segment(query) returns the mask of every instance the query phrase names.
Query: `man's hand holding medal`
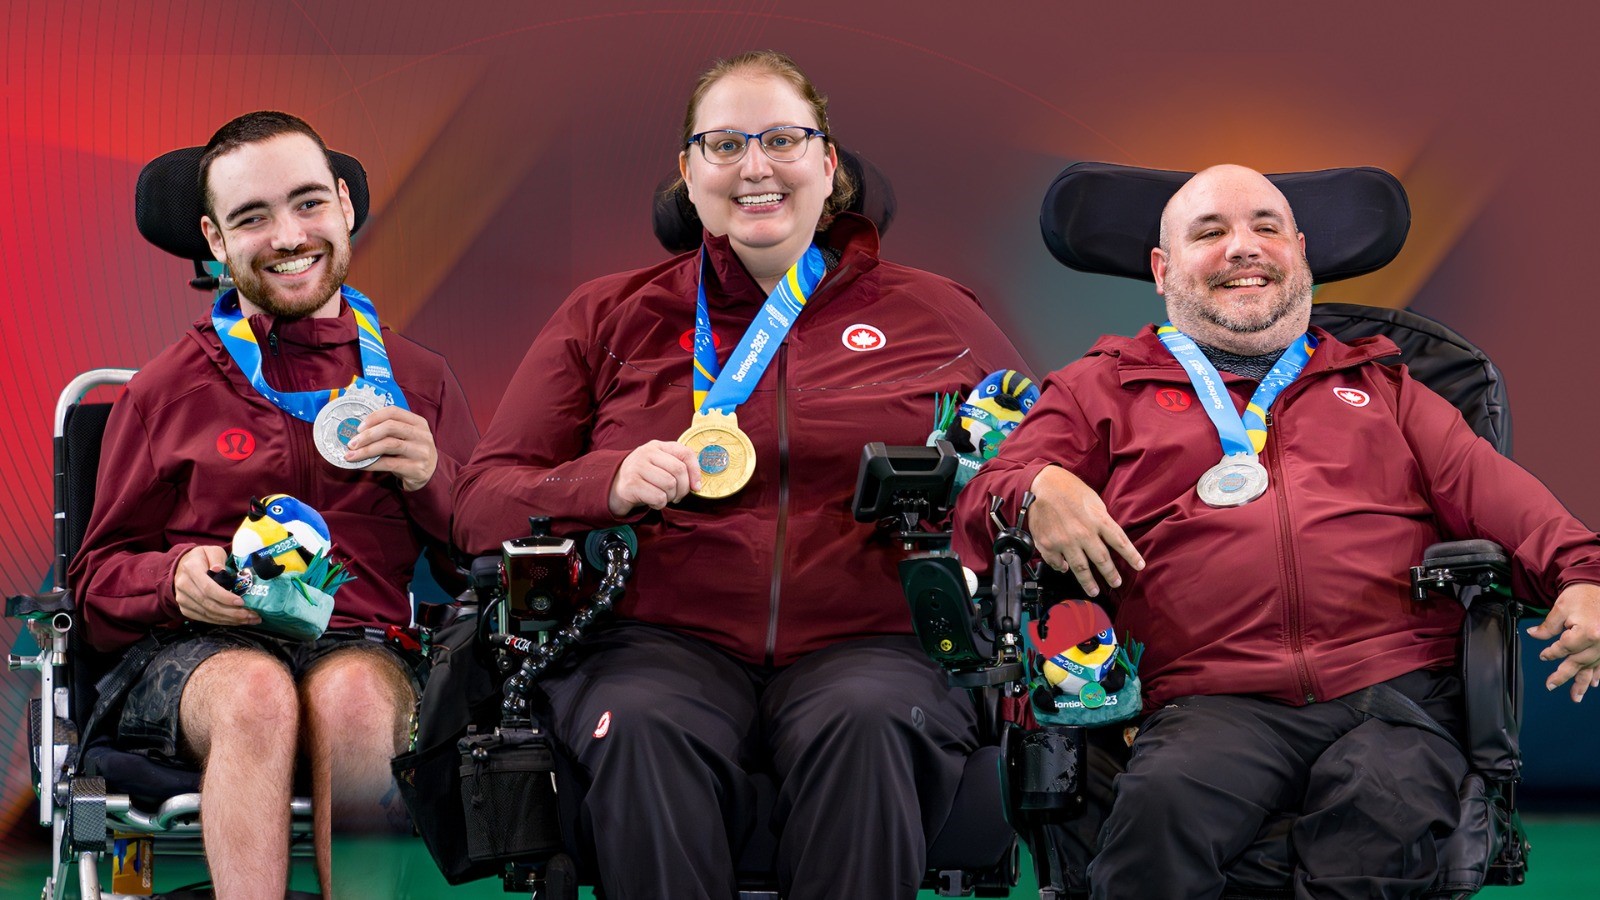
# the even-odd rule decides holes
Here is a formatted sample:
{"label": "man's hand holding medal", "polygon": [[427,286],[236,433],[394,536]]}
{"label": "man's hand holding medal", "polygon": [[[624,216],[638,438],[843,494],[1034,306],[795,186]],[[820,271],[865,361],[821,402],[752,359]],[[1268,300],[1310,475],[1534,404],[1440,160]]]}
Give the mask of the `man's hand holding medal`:
{"label": "man's hand holding medal", "polygon": [[397,477],[406,492],[419,490],[429,482],[437,465],[437,451],[430,427],[423,417],[398,406],[388,405],[371,412],[361,419],[355,434],[344,446],[344,463],[364,466],[375,472],[387,472]]}

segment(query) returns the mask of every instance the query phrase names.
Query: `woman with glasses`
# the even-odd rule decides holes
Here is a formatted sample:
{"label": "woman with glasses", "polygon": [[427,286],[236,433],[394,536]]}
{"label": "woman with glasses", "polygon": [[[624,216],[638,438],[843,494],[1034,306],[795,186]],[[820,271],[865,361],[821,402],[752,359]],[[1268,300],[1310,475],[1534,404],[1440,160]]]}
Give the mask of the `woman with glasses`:
{"label": "woman with glasses", "polygon": [[681,185],[705,229],[700,250],[581,286],[534,341],[459,483],[454,534],[462,549],[483,554],[526,531],[528,515],[550,516],[558,535],[631,522],[640,540],[634,575],[612,626],[597,630],[541,682],[554,734],[575,759],[586,788],[578,818],[609,898],[730,898],[736,891],[735,865],[755,818],[751,771],[769,772],[779,787],[772,825],[779,837],[778,872],[785,897],[914,897],[923,876],[927,843],[944,823],[966,756],[976,745],[973,705],[963,691],[952,691],[917,646],[897,577],[898,545],[853,519],[850,503],[863,443],[923,444],[932,428],[937,395],[968,391],[994,369],[1020,368],[1019,356],[966,289],[946,279],[879,259],[876,229],[845,209],[853,195],[830,134],[826,100],[786,55],[757,51],[719,62],[703,75],[690,98],[678,157]]}

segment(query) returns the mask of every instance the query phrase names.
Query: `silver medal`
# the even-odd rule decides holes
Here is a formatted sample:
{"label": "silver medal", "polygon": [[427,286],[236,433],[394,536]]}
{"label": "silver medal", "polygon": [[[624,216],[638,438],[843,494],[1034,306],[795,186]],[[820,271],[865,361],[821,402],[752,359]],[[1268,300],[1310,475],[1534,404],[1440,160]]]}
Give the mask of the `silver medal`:
{"label": "silver medal", "polygon": [[1227,457],[1207,471],[1198,482],[1197,492],[1201,500],[1211,507],[1234,507],[1246,504],[1262,495],[1268,484],[1268,472],[1254,455],[1239,454]]}
{"label": "silver medal", "polygon": [[347,390],[329,402],[319,411],[313,424],[313,438],[319,453],[334,466],[347,469],[365,468],[376,461],[376,457],[351,462],[345,458],[348,443],[354,437],[361,422],[371,413],[390,404],[390,399],[369,386],[359,385]]}

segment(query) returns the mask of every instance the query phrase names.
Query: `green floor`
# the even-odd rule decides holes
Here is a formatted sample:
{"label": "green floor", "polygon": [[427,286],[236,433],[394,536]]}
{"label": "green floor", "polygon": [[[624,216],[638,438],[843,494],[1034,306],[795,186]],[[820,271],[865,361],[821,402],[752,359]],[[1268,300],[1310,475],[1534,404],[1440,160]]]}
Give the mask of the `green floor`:
{"label": "green floor", "polygon": [[[420,842],[400,839],[347,839],[335,845],[341,900],[430,900],[436,898],[489,900],[509,896],[501,891],[497,882],[483,881],[457,887],[446,885]],[[1529,816],[1526,820],[1533,846],[1531,873],[1527,884],[1519,888],[1493,888],[1479,894],[1485,900],[1561,900],[1600,894],[1600,816]],[[25,835],[9,843],[0,859],[0,898],[35,898],[47,868],[45,843]],[[158,858],[155,870],[157,890],[172,890],[205,878],[204,866],[193,858]],[[314,892],[317,886],[308,859],[296,862],[291,887]],[[1036,897],[1036,886],[1024,857],[1024,877],[1011,896],[1018,898]],[[926,891],[919,898],[935,897]],[[590,898],[587,889],[580,896]]]}

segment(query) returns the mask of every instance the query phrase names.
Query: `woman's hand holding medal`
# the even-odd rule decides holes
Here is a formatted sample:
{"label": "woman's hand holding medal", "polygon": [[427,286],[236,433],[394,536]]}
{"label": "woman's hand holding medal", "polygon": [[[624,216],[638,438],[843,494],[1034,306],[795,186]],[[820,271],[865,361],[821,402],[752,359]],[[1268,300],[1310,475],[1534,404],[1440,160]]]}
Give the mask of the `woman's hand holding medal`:
{"label": "woman's hand holding medal", "polygon": [[385,406],[368,414],[361,422],[356,434],[347,444],[346,461],[357,462],[372,459],[368,470],[395,474],[406,492],[419,490],[429,482],[437,465],[437,449],[427,421],[419,415],[397,406]]}
{"label": "woman's hand holding medal", "polygon": [[1112,588],[1121,587],[1121,578],[1111,551],[1122,557],[1135,571],[1144,569],[1144,561],[1120,527],[1110,515],[1098,494],[1074,474],[1058,466],[1050,465],[1041,470],[1030,487],[1036,498],[1029,508],[1028,525],[1040,557],[1046,564],[1059,571],[1071,571],[1090,598],[1098,596],[1097,571]]}
{"label": "woman's hand holding medal", "polygon": [[614,476],[608,497],[609,510],[615,518],[621,519],[641,505],[658,510],[678,501],[701,486],[701,475],[695,451],[676,441],[653,440],[636,448],[625,457]]}

